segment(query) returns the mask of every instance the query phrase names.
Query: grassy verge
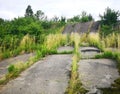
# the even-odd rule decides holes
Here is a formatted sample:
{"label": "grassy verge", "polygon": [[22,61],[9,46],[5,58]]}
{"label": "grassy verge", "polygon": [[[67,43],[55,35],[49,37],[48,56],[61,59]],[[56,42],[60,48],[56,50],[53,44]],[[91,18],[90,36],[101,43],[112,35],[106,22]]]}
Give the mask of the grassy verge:
{"label": "grassy verge", "polygon": [[74,51],[72,59],[72,63],[71,70],[70,78],[68,88],[66,90],[65,94],[85,94],[87,92],[82,86],[82,84],[79,77],[78,68],[78,64],[76,63],[78,63],[80,59],[79,46],[79,39],[80,39],[79,35],[75,34],[73,37]]}

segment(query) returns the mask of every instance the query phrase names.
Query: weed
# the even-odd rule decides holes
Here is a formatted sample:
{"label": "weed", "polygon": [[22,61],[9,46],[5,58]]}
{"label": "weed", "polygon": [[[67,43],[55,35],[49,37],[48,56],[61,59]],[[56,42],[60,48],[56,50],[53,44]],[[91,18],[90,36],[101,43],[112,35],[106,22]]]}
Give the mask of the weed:
{"label": "weed", "polygon": [[8,68],[8,72],[10,73],[14,71],[15,69],[15,67],[12,63]]}

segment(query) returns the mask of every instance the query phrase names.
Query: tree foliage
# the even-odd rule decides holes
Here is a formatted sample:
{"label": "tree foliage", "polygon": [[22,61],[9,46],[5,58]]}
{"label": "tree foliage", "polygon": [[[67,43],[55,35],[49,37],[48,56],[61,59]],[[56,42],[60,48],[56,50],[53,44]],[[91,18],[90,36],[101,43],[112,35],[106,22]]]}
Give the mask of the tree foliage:
{"label": "tree foliage", "polygon": [[33,11],[30,5],[28,5],[28,6],[25,13],[25,17],[33,17]]}
{"label": "tree foliage", "polygon": [[45,14],[43,14],[45,13],[40,10],[38,10],[35,15],[35,16],[37,19],[38,20],[45,20],[46,18]]}
{"label": "tree foliage", "polygon": [[100,15],[101,20],[101,24],[104,25],[115,25],[118,21],[118,17],[120,16],[119,11],[117,11],[113,10],[108,7],[107,7],[103,15]]}
{"label": "tree foliage", "polygon": [[114,28],[116,27],[118,22],[118,18],[120,15],[119,16],[119,11],[114,11],[116,10],[110,9],[108,6],[105,10],[104,14],[102,15],[100,15],[101,21],[100,20],[101,24],[101,30],[100,34],[103,36],[105,36],[110,35],[108,34],[115,32],[113,33],[117,33],[117,32]]}
{"label": "tree foliage", "polygon": [[72,18],[68,19],[68,22],[88,22],[94,20],[91,14],[87,14],[84,10],[80,15],[77,15]]}

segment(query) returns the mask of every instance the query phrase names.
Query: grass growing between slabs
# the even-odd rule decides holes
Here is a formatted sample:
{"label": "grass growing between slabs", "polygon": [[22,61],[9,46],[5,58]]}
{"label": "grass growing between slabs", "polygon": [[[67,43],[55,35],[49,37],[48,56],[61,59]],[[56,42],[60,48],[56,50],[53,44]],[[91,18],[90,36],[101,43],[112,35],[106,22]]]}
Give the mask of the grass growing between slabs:
{"label": "grass growing between slabs", "polygon": [[[91,34],[84,34],[80,35],[75,33],[75,34],[68,35],[56,34],[50,34],[47,36],[46,37],[43,44],[41,45],[37,44],[37,47],[34,47],[37,49],[36,54],[35,56],[31,58],[26,62],[18,62],[17,64],[13,64],[8,67],[8,73],[1,79],[0,80],[0,85],[6,84],[9,81],[14,78],[18,77],[20,73],[32,65],[36,62],[41,59],[47,55],[52,54],[72,54],[73,52],[72,63],[70,77],[68,89],[67,87],[65,94],[84,94],[88,91],[84,89],[80,80],[78,72],[78,63],[80,59],[79,46],[83,44],[81,43],[87,43],[87,46],[93,46],[98,48],[102,51],[105,51],[103,54],[95,56],[97,57],[95,58],[108,58],[115,59],[118,63],[117,62],[119,71],[120,73],[120,53],[114,52],[106,52],[105,49],[107,47],[111,47],[120,48],[120,35],[116,35],[118,36],[116,38],[113,33],[113,36],[112,34],[104,38],[100,38],[99,34],[98,33],[94,34],[90,33]],[[64,45],[69,45],[74,46],[74,51],[69,51],[57,52],[57,48],[61,46],[66,46]],[[115,87],[114,90],[112,88],[109,90],[117,91],[115,92],[119,91],[120,87],[120,78],[114,81],[116,82],[112,85]],[[31,49],[33,48],[29,48],[32,43],[32,42],[31,41],[34,43],[34,39],[33,41],[32,38],[28,45],[25,45],[26,43],[24,41],[21,41],[21,46],[19,46],[23,49],[27,47],[27,48]],[[29,37],[30,36],[26,36],[24,39],[28,40],[29,40],[27,37]],[[106,92],[107,92],[107,89],[102,90]],[[107,41],[110,39],[113,41]],[[113,93],[112,94],[116,94],[118,93]],[[115,45],[114,42],[112,42],[115,41]],[[25,52],[27,50],[26,48]],[[107,93],[105,93],[103,94],[107,94]],[[109,94],[111,94],[111,93],[108,93]],[[115,38],[117,39],[114,39]]]}
{"label": "grass growing between slabs", "polygon": [[72,59],[72,63],[70,77],[68,88],[66,90],[65,94],[80,94],[78,93],[83,94],[84,94],[88,91],[86,90],[82,87],[82,84],[79,77],[78,70],[78,64],[76,63],[78,63],[80,59],[79,46],[80,41],[78,40],[80,40],[80,36],[78,34],[74,34],[73,36],[72,34],[72,39],[74,46],[74,51]]}
{"label": "grass growing between slabs", "polygon": [[[85,94],[87,91],[82,87],[82,83],[80,82],[79,75],[77,72],[78,68],[77,62],[80,60],[80,54],[78,52],[79,45],[82,45],[82,43],[87,43],[87,46],[93,46],[99,48],[103,53],[104,54],[97,55],[96,58],[106,58],[113,59],[117,61],[117,67],[120,74],[120,52],[116,52],[106,51],[106,47],[107,48],[111,47],[119,50],[120,48],[120,34],[114,34],[114,33],[102,38],[100,36],[98,33],[89,33],[91,34],[87,34],[77,35],[79,36],[78,38],[76,34],[74,38],[74,34],[71,34],[70,38],[71,40],[70,44],[74,45],[74,51],[72,61],[72,67],[70,79],[69,83],[69,87],[67,89],[65,94]],[[112,87],[110,88],[105,88],[101,89],[103,92],[103,94],[119,94],[120,90],[120,78],[119,78],[114,81],[116,83],[112,84]],[[79,44],[78,42],[79,40]]]}

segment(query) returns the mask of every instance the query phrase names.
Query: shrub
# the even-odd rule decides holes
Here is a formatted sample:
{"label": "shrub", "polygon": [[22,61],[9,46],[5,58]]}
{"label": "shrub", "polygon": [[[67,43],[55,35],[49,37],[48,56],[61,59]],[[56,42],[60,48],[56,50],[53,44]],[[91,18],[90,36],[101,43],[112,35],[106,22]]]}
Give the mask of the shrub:
{"label": "shrub", "polygon": [[8,72],[10,73],[15,71],[15,67],[12,63],[8,68]]}

